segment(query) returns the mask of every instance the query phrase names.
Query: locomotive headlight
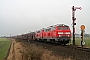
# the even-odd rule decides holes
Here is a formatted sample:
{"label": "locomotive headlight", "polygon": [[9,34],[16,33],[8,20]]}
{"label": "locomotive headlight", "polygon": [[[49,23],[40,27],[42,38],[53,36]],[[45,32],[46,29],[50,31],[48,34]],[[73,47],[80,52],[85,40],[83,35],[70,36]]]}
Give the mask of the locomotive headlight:
{"label": "locomotive headlight", "polygon": [[61,37],[61,35],[58,36]]}
{"label": "locomotive headlight", "polygon": [[69,35],[68,36],[69,38]]}
{"label": "locomotive headlight", "polygon": [[63,34],[63,32],[58,32],[58,34]]}
{"label": "locomotive headlight", "polygon": [[70,32],[66,32],[66,34],[70,34]]}

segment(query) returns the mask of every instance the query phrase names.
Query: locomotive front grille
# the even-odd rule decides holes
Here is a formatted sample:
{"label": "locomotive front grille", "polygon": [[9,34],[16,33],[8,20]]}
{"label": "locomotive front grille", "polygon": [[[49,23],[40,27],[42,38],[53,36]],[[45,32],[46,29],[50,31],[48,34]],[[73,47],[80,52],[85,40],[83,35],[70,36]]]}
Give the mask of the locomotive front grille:
{"label": "locomotive front grille", "polygon": [[66,41],[70,40],[70,37],[64,36],[60,37],[57,39],[60,41]]}

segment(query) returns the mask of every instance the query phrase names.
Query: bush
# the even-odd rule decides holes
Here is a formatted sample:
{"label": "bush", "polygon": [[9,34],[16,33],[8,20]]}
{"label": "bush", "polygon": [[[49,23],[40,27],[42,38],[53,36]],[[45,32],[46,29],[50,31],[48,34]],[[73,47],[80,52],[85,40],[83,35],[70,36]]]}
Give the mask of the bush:
{"label": "bush", "polygon": [[[35,44],[31,44],[27,42],[25,42],[21,45],[25,47],[23,47],[24,52],[22,54],[24,55],[23,59],[24,57],[24,60],[63,60],[64,59],[65,60],[65,58],[64,58],[61,56],[55,56],[55,54],[52,54],[52,51],[48,51],[47,49],[42,48],[42,47]],[[66,59],[67,60],[72,60],[70,58],[66,58]]]}
{"label": "bush", "polygon": [[25,46],[23,48],[24,52],[25,53],[23,53],[26,59],[35,60],[40,60],[41,57],[44,51],[43,50],[40,46],[36,46],[35,44],[30,44],[26,43],[22,46]]}

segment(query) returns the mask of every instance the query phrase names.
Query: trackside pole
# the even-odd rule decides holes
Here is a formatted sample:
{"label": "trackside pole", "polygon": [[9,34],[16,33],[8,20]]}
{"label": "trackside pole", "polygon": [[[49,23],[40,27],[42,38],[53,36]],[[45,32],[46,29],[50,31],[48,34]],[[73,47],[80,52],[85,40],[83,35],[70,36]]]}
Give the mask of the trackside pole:
{"label": "trackside pole", "polygon": [[74,35],[75,31],[74,32],[75,29],[74,24],[75,22],[74,17],[75,19],[75,14],[74,5],[72,8],[72,14],[73,26],[73,45],[75,45],[75,33]]}
{"label": "trackside pole", "polygon": [[76,9],[81,9],[79,10],[83,9],[80,7],[76,7],[72,6],[72,14],[73,26],[73,45],[75,45],[75,27],[76,23],[75,22],[76,18],[75,17],[75,13]]}

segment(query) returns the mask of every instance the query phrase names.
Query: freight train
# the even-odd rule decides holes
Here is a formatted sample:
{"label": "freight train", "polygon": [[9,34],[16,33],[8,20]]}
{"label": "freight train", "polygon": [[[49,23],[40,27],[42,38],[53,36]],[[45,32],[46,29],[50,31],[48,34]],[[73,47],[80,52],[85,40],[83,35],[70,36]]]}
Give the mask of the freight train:
{"label": "freight train", "polygon": [[66,44],[70,42],[71,40],[71,31],[69,26],[64,24],[56,24],[58,25],[53,25],[46,28],[43,28],[35,32],[32,32],[27,34],[23,34],[19,36],[21,38],[25,40],[29,40],[27,41],[31,40],[40,41],[47,42],[48,41],[55,44],[56,43],[62,44]]}

